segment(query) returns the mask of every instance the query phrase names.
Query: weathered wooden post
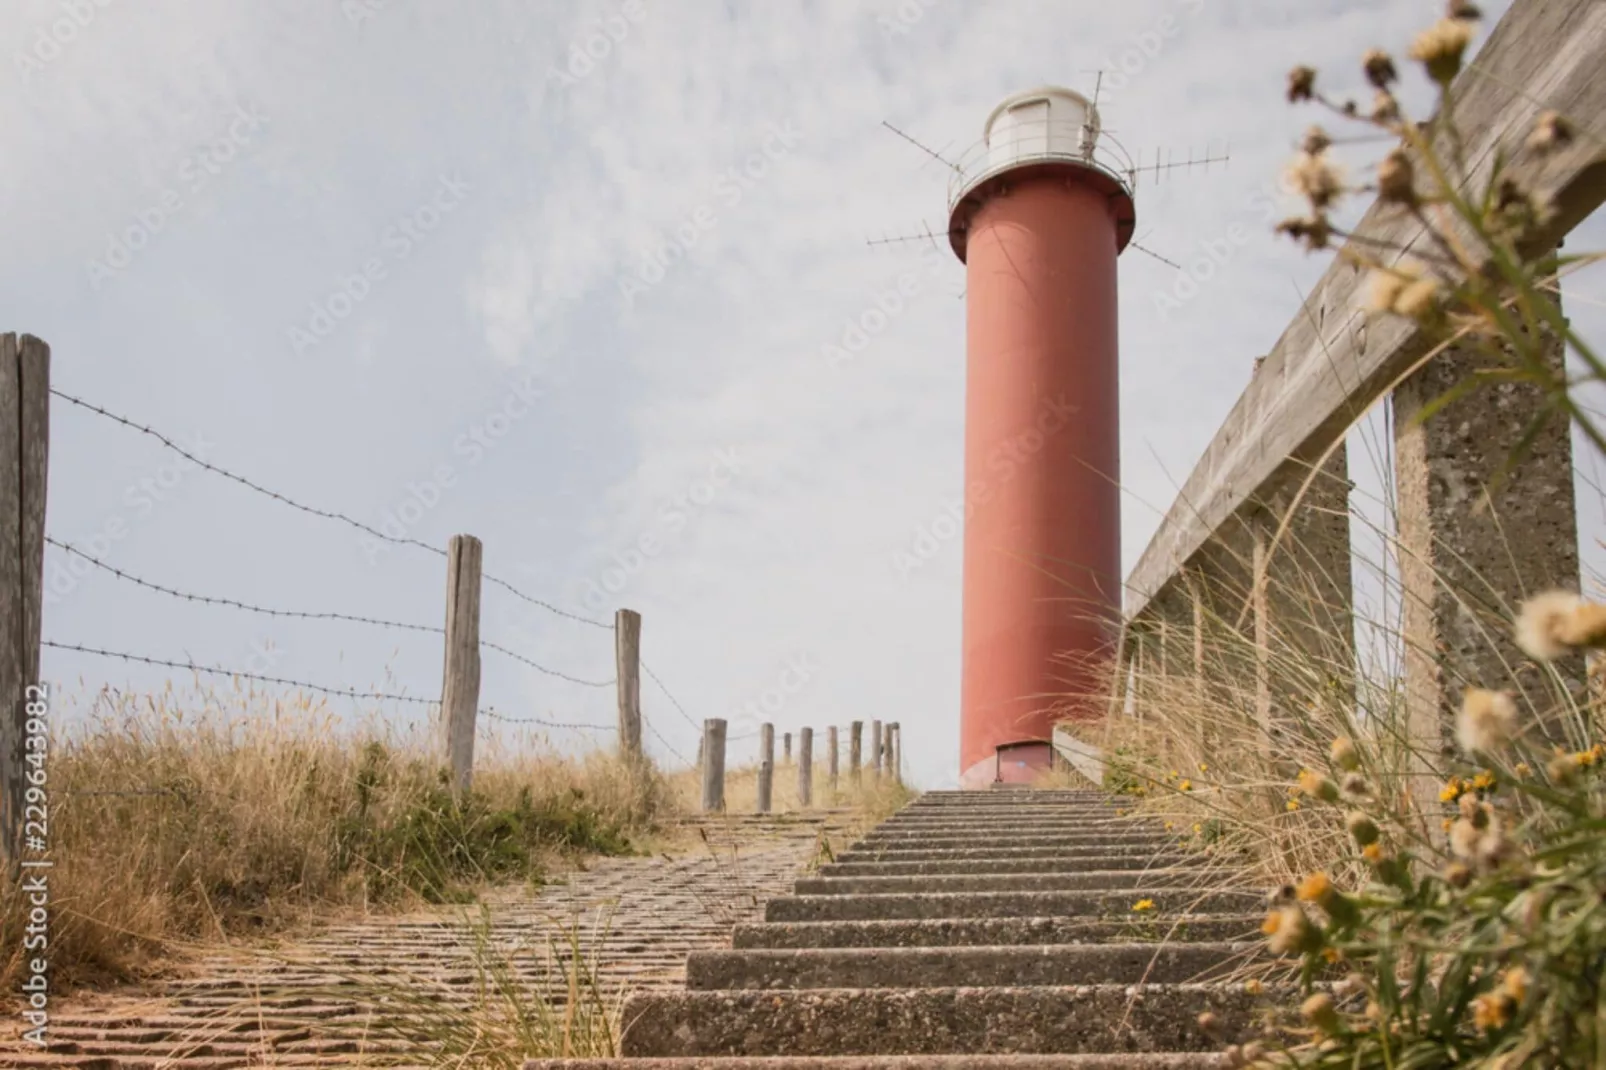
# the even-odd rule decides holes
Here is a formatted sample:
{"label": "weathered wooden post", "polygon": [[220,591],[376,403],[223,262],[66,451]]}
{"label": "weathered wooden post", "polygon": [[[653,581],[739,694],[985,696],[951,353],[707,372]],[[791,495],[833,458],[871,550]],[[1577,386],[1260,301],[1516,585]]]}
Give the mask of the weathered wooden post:
{"label": "weathered wooden post", "polygon": [[783,734],[783,761],[790,762],[793,756],[792,751],[792,733],[788,732]]}
{"label": "weathered wooden post", "polygon": [[0,725],[0,856],[12,881],[18,879],[22,865],[26,780],[25,755],[30,718],[48,733],[50,696],[35,688],[39,686],[45,513],[48,465],[49,345],[32,335],[0,334],[0,422],[6,430],[0,436],[0,697],[4,713]]}
{"label": "weathered wooden post", "polygon": [[850,725],[849,766],[850,780],[856,788],[861,782],[863,721],[853,721]]}
{"label": "weathered wooden post", "polygon": [[702,811],[707,812],[718,812],[725,810],[724,778],[726,733],[727,725],[724,719],[707,719],[704,723],[702,755]]}
{"label": "weathered wooden post", "polygon": [[470,535],[455,535],[449,541],[445,653],[441,705],[441,725],[444,737],[445,754],[453,783],[458,791],[466,791],[471,783],[476,716],[480,685],[480,653],[479,620],[483,550],[480,540]]}
{"label": "weathered wooden post", "polygon": [[838,791],[838,731],[836,726],[829,726],[827,730],[827,745],[828,757],[827,762],[829,787],[833,794]]}
{"label": "weathered wooden post", "polygon": [[870,746],[869,763],[871,767],[873,776],[877,781],[881,777],[883,762],[883,728],[881,720],[872,720],[870,734]]}
{"label": "weathered wooden post", "polygon": [[769,813],[772,808],[774,762],[774,725],[766,723],[761,726],[760,735],[760,760],[757,777],[756,813]]}
{"label": "weathered wooden post", "polygon": [[893,722],[887,726],[888,744],[887,749],[887,767],[895,783],[902,784],[901,771],[901,723]]}
{"label": "weathered wooden post", "polygon": [[619,750],[621,757],[628,762],[639,762],[642,757],[639,669],[640,636],[642,619],[639,613],[626,609],[618,609],[615,617],[616,674]]}
{"label": "weathered wooden post", "polygon": [[799,730],[799,746],[797,762],[798,786],[799,808],[808,808],[812,806],[812,728],[804,727]]}

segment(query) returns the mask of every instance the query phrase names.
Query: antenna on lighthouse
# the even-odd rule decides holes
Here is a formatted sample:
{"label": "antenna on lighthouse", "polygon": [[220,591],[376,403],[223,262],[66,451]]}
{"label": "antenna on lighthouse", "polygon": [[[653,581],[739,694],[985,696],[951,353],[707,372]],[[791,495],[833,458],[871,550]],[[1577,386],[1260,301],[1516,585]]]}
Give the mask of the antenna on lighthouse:
{"label": "antenna on lighthouse", "polygon": [[1141,174],[1153,174],[1158,176],[1175,169],[1190,171],[1196,167],[1202,167],[1207,173],[1211,164],[1227,164],[1230,160],[1230,144],[1219,156],[1211,154],[1208,143],[1203,156],[1195,158],[1193,150],[1189,150],[1188,159],[1181,161],[1172,161],[1164,155],[1164,150],[1156,150],[1156,163],[1150,165],[1134,167],[1129,173],[1135,178]]}

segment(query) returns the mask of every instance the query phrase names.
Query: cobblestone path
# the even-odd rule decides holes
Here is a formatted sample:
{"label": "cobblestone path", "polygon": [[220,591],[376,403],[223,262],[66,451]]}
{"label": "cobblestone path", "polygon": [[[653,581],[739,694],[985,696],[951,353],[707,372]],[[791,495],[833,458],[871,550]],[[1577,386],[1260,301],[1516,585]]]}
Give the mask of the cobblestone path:
{"label": "cobblestone path", "polygon": [[169,1067],[191,1070],[253,1066],[351,1066],[409,1058],[409,1042],[375,1027],[376,1020],[425,1004],[436,1009],[480,1002],[491,962],[490,980],[516,978],[521,1005],[540,992],[560,1015],[576,977],[607,1006],[617,1006],[621,994],[681,987],[689,951],[727,945],[732,925],[760,917],[764,900],[783,893],[818,853],[822,832],[838,850],[852,818],[843,811],[766,818],[745,815],[691,823],[697,845],[672,856],[600,859],[541,888],[499,890],[479,906],[339,923],[272,952],[223,952],[202,962],[182,978],[149,988],[81,995],[51,1010],[50,1046],[43,1050],[20,1043],[14,1015],[0,1040],[0,1065],[115,1070]]}

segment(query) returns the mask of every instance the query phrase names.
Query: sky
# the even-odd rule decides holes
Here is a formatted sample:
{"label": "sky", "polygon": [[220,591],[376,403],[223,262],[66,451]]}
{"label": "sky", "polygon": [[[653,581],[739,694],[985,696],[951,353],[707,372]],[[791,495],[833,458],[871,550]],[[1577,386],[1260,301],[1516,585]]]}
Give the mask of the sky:
{"label": "sky", "polygon": [[[726,716],[736,737],[769,718],[783,731],[876,719],[902,723],[909,779],[936,788],[957,775],[961,551],[945,518],[962,489],[965,269],[947,250],[873,240],[945,227],[946,169],[884,122],[950,159],[978,142],[987,113],[1007,94],[1046,83],[1099,92],[1106,129],[1135,156],[1228,153],[1230,162],[1138,181],[1138,241],[1185,270],[1130,250],[1120,260],[1123,558],[1131,568],[1180,484],[1325,265],[1269,233],[1288,208],[1276,177],[1314,115],[1283,101],[1285,71],[1304,61],[1359,89],[1358,56],[1374,44],[1399,50],[1441,9],[1436,0],[1131,0],[1125,3],[930,0],[482,2],[431,0],[12,0],[0,15],[10,85],[0,96],[0,193],[9,254],[0,265],[0,329],[32,332],[51,343],[54,387],[164,435],[196,457],[300,504],[421,545],[387,543],[185,461],[153,437],[58,398],[52,408],[48,533],[134,576],[172,589],[266,607],[441,626],[447,539],[463,532],[482,539],[487,574],[481,635],[516,655],[486,650],[481,704],[509,717],[612,724],[611,676],[610,632],[528,600],[605,624],[620,605],[642,613],[648,751],[674,765],[694,755],[700,720]],[[81,566],[50,548],[44,630],[51,641],[427,700],[440,695],[440,636],[352,622],[279,618],[177,599]],[[157,686],[182,672],[47,648],[43,674],[72,692]],[[398,727],[428,721],[425,704],[329,701],[340,715],[375,712]],[[1574,283],[1578,322],[1601,324],[1599,274]],[[893,308],[848,360],[832,354],[854,321]],[[580,751],[608,735],[553,728],[552,744]],[[1593,491],[1579,500],[1586,537],[1604,526]],[[1576,244],[1606,239],[1596,218]]]}

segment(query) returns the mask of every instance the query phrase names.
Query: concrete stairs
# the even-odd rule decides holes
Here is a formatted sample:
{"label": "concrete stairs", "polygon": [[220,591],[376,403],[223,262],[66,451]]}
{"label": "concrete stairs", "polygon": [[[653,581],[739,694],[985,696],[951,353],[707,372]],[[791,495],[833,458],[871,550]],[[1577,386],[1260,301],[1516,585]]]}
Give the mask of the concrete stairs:
{"label": "concrete stairs", "polygon": [[[1185,852],[1171,833],[1117,814],[1115,800],[1099,791],[929,792],[765,908],[764,922],[736,925],[729,950],[695,951],[688,958],[685,991],[635,995],[624,1005],[620,1060],[534,1060],[525,1070],[814,1068],[844,1070],[965,1067],[1034,1070],[1190,1070],[1220,1067],[1223,1044],[1254,1036],[1271,1001],[1287,1006],[1291,990],[1275,980],[1251,990],[1243,978],[1267,975],[1259,926],[1265,902],[1209,857]],[[1217,1036],[1204,1036],[1197,1019],[1206,1010],[1217,1018]]]}

